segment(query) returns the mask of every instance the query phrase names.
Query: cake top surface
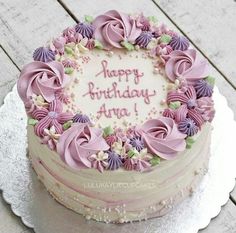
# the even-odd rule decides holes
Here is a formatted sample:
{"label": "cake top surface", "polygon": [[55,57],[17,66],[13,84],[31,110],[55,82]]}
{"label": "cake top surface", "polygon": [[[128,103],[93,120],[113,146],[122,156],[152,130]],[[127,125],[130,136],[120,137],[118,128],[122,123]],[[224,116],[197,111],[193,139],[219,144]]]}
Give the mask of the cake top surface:
{"label": "cake top surface", "polygon": [[214,79],[209,74],[208,62],[198,54],[196,50],[191,47],[187,38],[169,29],[164,24],[158,24],[153,16],[147,17],[142,14],[131,15],[112,10],[94,18],[89,16],[73,27],[66,28],[59,37],[55,38],[44,46],[36,49],[33,54],[34,61],[23,68],[18,83],[18,92],[24,103],[29,119],[29,123],[35,127],[35,134],[41,138],[43,144],[47,144],[51,150],[55,150],[66,164],[74,169],[89,168],[97,168],[101,173],[104,169],[115,170],[121,168],[129,170],[145,171],[165,160],[175,159],[178,154],[191,146],[205,122],[212,121],[214,114],[214,106],[212,98]]}

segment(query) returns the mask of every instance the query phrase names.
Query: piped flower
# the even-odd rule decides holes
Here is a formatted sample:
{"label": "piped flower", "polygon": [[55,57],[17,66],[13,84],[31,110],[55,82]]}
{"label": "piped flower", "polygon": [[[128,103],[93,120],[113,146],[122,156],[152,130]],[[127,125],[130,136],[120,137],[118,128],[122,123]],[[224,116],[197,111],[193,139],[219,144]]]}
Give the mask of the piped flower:
{"label": "piped flower", "polygon": [[196,134],[198,132],[198,128],[196,124],[192,119],[188,118],[185,119],[178,124],[178,127],[179,131],[183,133],[189,135],[187,136],[192,136]]}
{"label": "piped flower", "polygon": [[34,51],[33,56],[34,61],[48,62],[56,60],[55,59],[55,54],[50,48],[44,47],[40,47],[38,48]]}
{"label": "piped flower", "polygon": [[109,135],[105,137],[105,139],[108,145],[111,146],[116,142],[117,142],[117,137],[113,134],[111,135]]}
{"label": "piped flower", "polygon": [[145,17],[141,12],[141,15],[140,13],[136,19],[136,23],[137,27],[141,29],[143,31],[149,31],[151,26],[149,21],[147,17]]}
{"label": "piped flower", "polygon": [[139,151],[135,151],[134,153],[134,156],[132,157],[135,161],[135,164],[134,169],[138,171],[142,172],[149,169],[151,166],[152,165],[148,162],[154,157],[152,155],[148,153],[147,148],[145,148],[138,152]]}
{"label": "piped flower", "polygon": [[211,97],[213,93],[213,86],[208,83],[208,82],[203,79],[202,80],[198,80],[194,86],[196,90],[196,93],[198,98],[205,97]]}
{"label": "piped flower", "polygon": [[70,99],[68,95],[69,94],[66,94],[64,90],[59,90],[55,92],[55,98],[57,99],[63,103],[67,104],[70,103]]}
{"label": "piped flower", "polygon": [[160,35],[167,34],[165,35],[170,35],[172,37],[176,35],[176,32],[173,31],[167,28],[168,27],[164,24],[161,24],[161,25],[157,27],[155,26],[153,26],[153,34],[155,38],[158,38],[162,36]]}
{"label": "piped flower", "polygon": [[172,38],[169,44],[172,48],[174,50],[179,50],[184,51],[188,49],[189,45],[189,41],[185,36],[179,35],[177,37],[177,35],[173,37]]}
{"label": "piped flower", "polygon": [[63,36],[66,40],[66,43],[69,43],[74,42],[74,44],[77,40],[76,36],[76,32],[75,28],[71,27],[66,28],[63,32]]}
{"label": "piped flower", "polygon": [[144,143],[141,137],[140,136],[136,136],[132,138],[131,138],[129,142],[129,144],[139,152],[144,149]]}
{"label": "piped flower", "polygon": [[90,121],[89,117],[87,115],[83,114],[76,114],[73,118],[73,122],[85,123],[89,123]]}
{"label": "piped flower", "polygon": [[97,169],[101,172],[105,171],[104,170],[108,165],[107,158],[108,160],[108,153],[104,152],[105,151],[101,151],[96,154],[92,154],[89,158],[89,159],[91,162],[91,166],[96,169]]}
{"label": "piped flower", "polygon": [[128,138],[126,132],[122,129],[120,128],[116,128],[115,130],[115,134],[118,139],[122,142],[127,142]]}
{"label": "piped flower", "polygon": [[142,48],[146,48],[150,42],[152,40],[153,36],[152,32],[148,31],[143,31],[138,37],[135,41],[135,43],[141,47]]}
{"label": "piped flower", "polygon": [[44,130],[49,128],[50,127],[54,126],[55,127],[55,131],[58,135],[63,133],[63,129],[62,125],[66,122],[72,119],[73,115],[69,112],[63,113],[63,108],[62,104],[59,100],[55,100],[49,104],[49,108],[48,109],[44,108],[34,110],[32,113],[32,117],[37,120],[39,121],[35,126],[35,132],[37,136],[44,136]]}
{"label": "piped flower", "polygon": [[85,23],[79,22],[81,23],[78,23],[75,27],[76,32],[81,34],[84,38],[87,37],[85,38],[91,39],[93,35],[93,26],[89,23]]}
{"label": "piped flower", "polygon": [[121,156],[122,158],[126,156],[126,149],[124,145],[123,147],[123,144],[121,140],[119,138],[118,141],[114,142],[111,147],[113,151]]}
{"label": "piped flower", "polygon": [[162,114],[164,117],[168,117],[174,119],[175,119],[175,111],[172,109],[168,108],[164,110]]}
{"label": "piped flower", "polygon": [[198,107],[196,108],[196,112],[197,110],[199,114],[201,114],[204,120],[207,121],[211,122],[213,119],[215,114],[214,103],[212,99],[213,98],[207,97],[202,97],[197,100],[197,103]]}
{"label": "piped flower", "polygon": [[66,43],[66,39],[65,38],[61,36],[62,37],[55,38],[53,41],[53,45],[51,46],[55,49],[54,50],[56,53],[62,55],[60,54],[64,54],[64,47]]}
{"label": "piped flower", "polygon": [[53,126],[49,129],[44,129],[44,134],[43,138],[41,142],[43,143],[41,144],[47,144],[48,146],[51,150],[55,150],[56,149],[56,145],[58,140],[60,136],[60,134],[57,134],[56,131],[55,127]]}
{"label": "piped flower", "polygon": [[32,97],[33,102],[35,106],[41,107],[45,107],[47,108],[49,104],[48,105],[48,101],[47,103],[46,100],[42,97],[44,96],[40,95],[33,94]]}
{"label": "piped flower", "polygon": [[175,117],[176,124],[177,122],[178,124],[180,120],[182,120],[187,117],[187,116],[193,120],[194,120],[198,127],[199,127],[204,123],[204,119],[202,118],[201,114],[198,113],[195,108],[197,107],[197,97],[196,92],[193,86],[188,86],[187,90],[185,92],[173,91],[168,93],[167,98],[167,103],[169,104],[172,102],[180,102],[182,106],[181,107],[180,109],[176,111],[178,115],[178,118]]}
{"label": "piped flower", "polygon": [[119,168],[122,164],[122,162],[121,158],[116,152],[112,151],[108,151],[108,167],[106,167],[110,170],[115,170]]}
{"label": "piped flower", "polygon": [[94,49],[95,47],[95,43],[94,39],[89,39],[87,42],[85,47],[89,49],[90,50]]}
{"label": "piped flower", "polygon": [[76,69],[77,68],[77,64],[75,60],[73,60],[66,58],[68,59],[64,59],[62,62],[63,66],[66,68],[71,68]]}
{"label": "piped flower", "polygon": [[126,158],[123,164],[123,166],[125,170],[130,170],[128,171],[133,170],[135,169],[135,159],[129,157],[127,158]]}

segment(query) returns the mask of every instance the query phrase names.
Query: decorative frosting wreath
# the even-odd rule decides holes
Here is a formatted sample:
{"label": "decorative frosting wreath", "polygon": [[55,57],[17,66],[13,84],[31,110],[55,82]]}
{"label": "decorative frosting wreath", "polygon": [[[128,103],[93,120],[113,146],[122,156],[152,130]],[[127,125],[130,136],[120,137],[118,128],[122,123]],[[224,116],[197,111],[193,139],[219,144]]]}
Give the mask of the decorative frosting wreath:
{"label": "decorative frosting wreath", "polygon": [[[146,17],[142,14],[129,15],[112,10],[96,17],[86,16],[84,22],[80,22],[73,27],[66,28],[60,36],[44,47],[37,48],[33,54],[34,61],[24,67],[18,81],[18,92],[25,105],[26,110],[29,117],[28,123],[34,126],[35,134],[41,138],[43,144],[47,144],[50,149],[56,151],[67,165],[76,169],[87,168],[95,168],[102,172],[106,170],[115,170],[121,167],[126,170],[146,171],[151,167],[159,164],[163,159],[168,160],[175,158],[178,153],[188,148],[194,143],[194,137],[204,123],[212,121],[214,114],[214,106],[212,98],[214,79],[209,74],[207,61],[200,58],[195,49],[191,49],[187,38],[169,29],[164,24],[158,25],[155,17]],[[109,53],[113,48],[122,49],[129,51],[142,49],[146,51],[149,56],[157,60],[154,68],[155,72],[161,72],[169,79],[167,99],[162,103],[168,106],[157,119],[148,120],[141,126],[131,127],[126,130],[109,126],[103,129],[94,127],[93,123],[87,115],[81,113],[67,112],[63,111],[63,103],[69,103],[71,97],[66,94],[66,87],[75,76],[79,66],[76,59],[78,54],[95,49],[105,50]]]}

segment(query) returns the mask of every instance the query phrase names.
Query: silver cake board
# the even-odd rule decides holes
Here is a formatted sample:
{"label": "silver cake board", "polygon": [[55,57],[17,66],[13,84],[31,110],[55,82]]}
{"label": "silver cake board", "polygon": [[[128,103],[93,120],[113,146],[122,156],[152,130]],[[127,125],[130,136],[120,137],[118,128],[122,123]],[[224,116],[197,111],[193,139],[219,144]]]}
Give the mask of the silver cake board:
{"label": "silver cake board", "polygon": [[61,233],[98,232],[109,233],[124,232],[129,233],[133,232],[138,233],[144,232],[167,233],[197,233],[199,229],[205,228],[209,224],[210,220],[218,215],[223,205],[228,201],[229,195],[235,184],[236,172],[235,166],[236,162],[234,134],[236,131],[236,123],[233,119],[233,111],[228,107],[226,99],[220,93],[216,87],[214,93],[214,98],[216,110],[216,116],[213,122],[213,126],[211,150],[211,156],[209,165],[209,169],[200,185],[195,191],[193,195],[177,206],[168,214],[160,218],[156,218],[144,221],[127,224],[108,224],[96,222],[92,220],[88,221],[82,216],[62,206],[51,197],[37,177],[31,166],[27,156],[27,146],[26,127],[27,117],[25,113],[24,107],[19,97],[15,86],[12,92],[8,94],[3,105],[0,110],[0,187],[5,201],[11,205],[11,209],[16,215],[21,217],[23,223],[27,226],[34,229],[36,233]]}

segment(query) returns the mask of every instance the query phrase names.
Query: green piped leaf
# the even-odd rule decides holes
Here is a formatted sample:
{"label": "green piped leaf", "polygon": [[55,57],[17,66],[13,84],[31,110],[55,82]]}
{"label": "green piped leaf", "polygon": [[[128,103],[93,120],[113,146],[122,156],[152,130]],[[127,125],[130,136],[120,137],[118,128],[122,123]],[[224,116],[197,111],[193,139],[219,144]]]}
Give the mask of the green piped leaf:
{"label": "green piped leaf", "polygon": [[161,160],[160,157],[156,156],[154,156],[150,161],[151,165],[154,166],[160,164]]}
{"label": "green piped leaf", "polygon": [[89,23],[92,23],[94,19],[93,18],[93,17],[89,15],[85,15],[85,21]]}
{"label": "green piped leaf", "polygon": [[38,120],[30,118],[28,120],[28,124],[34,126],[38,123]]}
{"label": "green piped leaf", "polygon": [[72,120],[68,121],[63,124],[63,129],[66,130],[70,128],[73,122]]}
{"label": "green piped leaf", "polygon": [[135,49],[134,45],[128,42],[129,41],[124,41],[120,43],[122,44],[121,45],[129,51],[131,51]]}
{"label": "green piped leaf", "polygon": [[205,78],[205,82],[206,81],[212,86],[216,85],[215,84],[215,78],[211,76],[207,76],[209,77]]}
{"label": "green piped leaf", "polygon": [[74,70],[74,68],[70,67],[66,67],[65,69],[65,73],[68,74],[72,74]]}
{"label": "green piped leaf", "polygon": [[103,46],[101,42],[97,40],[94,40],[95,44],[94,47],[98,49],[103,49]]}
{"label": "green piped leaf", "polygon": [[152,23],[157,23],[158,20],[157,19],[155,16],[150,16],[148,17],[147,17],[149,21],[154,22]]}
{"label": "green piped leaf", "polygon": [[186,140],[186,148],[189,149],[191,148],[195,141],[192,137],[187,137]]}
{"label": "green piped leaf", "polygon": [[131,149],[130,149],[127,154],[130,158],[131,158],[137,154],[137,152],[135,150]]}
{"label": "green piped leaf", "polygon": [[103,130],[103,134],[105,138],[106,137],[113,134],[114,132],[113,128],[111,126],[107,126],[109,127],[105,127]]}
{"label": "green piped leaf", "polygon": [[67,46],[65,46],[65,50],[66,54],[71,55],[74,53],[72,48],[71,48]]}
{"label": "green piped leaf", "polygon": [[181,105],[181,102],[179,101],[173,101],[175,102],[170,102],[169,107],[174,110],[178,109]]}
{"label": "green piped leaf", "polygon": [[160,42],[163,43],[167,44],[171,41],[172,37],[170,35],[164,34],[162,36],[161,34]]}
{"label": "green piped leaf", "polygon": [[66,67],[65,69],[65,73],[68,74],[72,74],[74,70],[74,68],[70,67]]}

